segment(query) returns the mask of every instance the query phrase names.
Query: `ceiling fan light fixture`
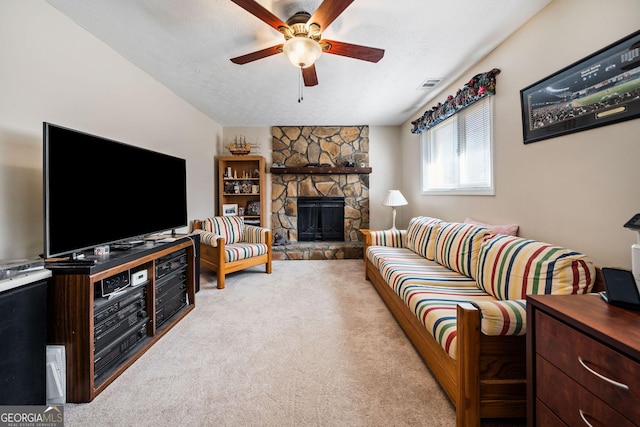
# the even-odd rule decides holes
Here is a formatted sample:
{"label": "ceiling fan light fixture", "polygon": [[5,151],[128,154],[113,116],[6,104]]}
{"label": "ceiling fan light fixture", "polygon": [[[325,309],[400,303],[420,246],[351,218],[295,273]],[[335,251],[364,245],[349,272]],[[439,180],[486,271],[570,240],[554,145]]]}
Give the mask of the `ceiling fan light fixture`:
{"label": "ceiling fan light fixture", "polygon": [[284,43],[283,52],[294,66],[304,68],[312,66],[322,53],[322,48],[318,42],[308,37],[297,36],[289,39]]}

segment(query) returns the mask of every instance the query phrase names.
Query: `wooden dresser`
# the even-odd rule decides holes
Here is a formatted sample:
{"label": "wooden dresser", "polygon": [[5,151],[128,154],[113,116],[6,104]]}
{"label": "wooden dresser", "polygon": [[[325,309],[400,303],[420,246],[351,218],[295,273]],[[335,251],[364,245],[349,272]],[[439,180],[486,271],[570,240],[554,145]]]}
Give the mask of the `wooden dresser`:
{"label": "wooden dresser", "polygon": [[527,420],[529,426],[640,426],[640,312],[615,307],[606,303],[596,294],[561,296],[527,296]]}

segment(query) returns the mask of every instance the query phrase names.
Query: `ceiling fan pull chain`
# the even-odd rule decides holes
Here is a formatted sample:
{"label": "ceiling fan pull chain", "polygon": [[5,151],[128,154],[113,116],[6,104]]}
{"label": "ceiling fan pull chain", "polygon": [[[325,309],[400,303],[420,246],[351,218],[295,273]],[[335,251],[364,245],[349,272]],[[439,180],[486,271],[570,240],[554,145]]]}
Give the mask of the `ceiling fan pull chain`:
{"label": "ceiling fan pull chain", "polygon": [[300,69],[299,80],[299,95],[298,102],[300,103],[303,99],[303,86],[302,77],[303,69],[301,65]]}

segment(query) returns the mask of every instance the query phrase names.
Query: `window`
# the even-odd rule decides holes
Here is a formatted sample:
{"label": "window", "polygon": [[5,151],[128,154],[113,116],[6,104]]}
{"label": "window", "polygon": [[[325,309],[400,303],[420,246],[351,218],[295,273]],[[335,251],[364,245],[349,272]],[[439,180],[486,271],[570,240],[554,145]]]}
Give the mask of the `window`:
{"label": "window", "polygon": [[492,122],[493,96],[488,96],[465,108],[444,121],[421,134],[422,158],[422,193],[437,194],[458,194],[493,195],[492,148]]}

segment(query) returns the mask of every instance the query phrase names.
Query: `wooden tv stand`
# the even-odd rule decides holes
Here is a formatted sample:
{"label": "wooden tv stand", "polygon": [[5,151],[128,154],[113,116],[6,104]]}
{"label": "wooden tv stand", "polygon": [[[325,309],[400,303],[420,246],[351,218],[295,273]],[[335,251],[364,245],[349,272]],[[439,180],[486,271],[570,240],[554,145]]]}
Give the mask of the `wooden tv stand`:
{"label": "wooden tv stand", "polygon": [[[48,345],[65,345],[66,361],[66,403],[90,402],[195,307],[196,267],[199,263],[196,238],[183,237],[167,243],[150,242],[126,251],[113,252],[103,257],[94,257],[99,261],[93,266],[82,265],[77,267],[58,266],[54,263],[46,263],[53,274],[48,285],[48,320],[47,325]],[[110,298],[102,296],[102,285],[117,283],[128,276],[140,284],[130,285]],[[141,279],[146,272],[146,280]]]}

